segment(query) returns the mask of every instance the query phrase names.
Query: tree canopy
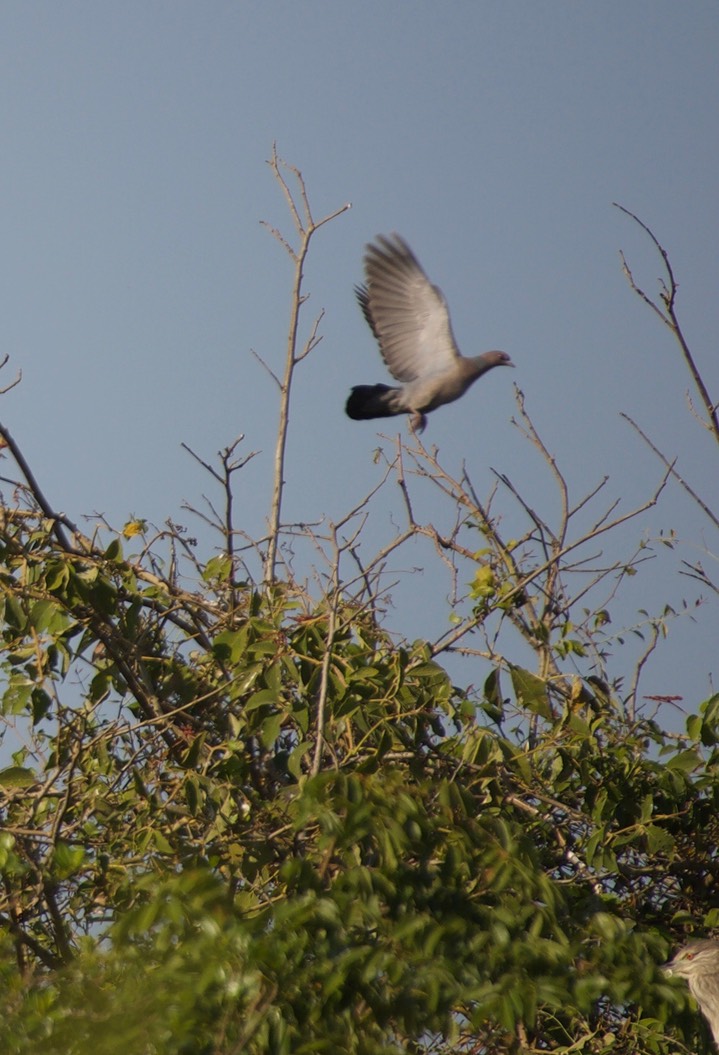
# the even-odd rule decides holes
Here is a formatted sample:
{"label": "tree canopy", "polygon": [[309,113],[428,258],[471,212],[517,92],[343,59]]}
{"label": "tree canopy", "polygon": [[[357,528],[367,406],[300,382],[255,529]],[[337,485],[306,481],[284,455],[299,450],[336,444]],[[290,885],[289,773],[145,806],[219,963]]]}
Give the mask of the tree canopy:
{"label": "tree canopy", "polygon": [[[679,473],[655,442],[657,484],[630,510],[605,497],[605,481],[575,497],[517,391],[517,425],[544,462],[555,518],[525,502],[507,476],[498,476],[487,498],[479,495],[465,468],[451,470],[414,435],[381,449],[377,488],[335,523],[289,524],[283,520],[284,453],[292,420],[292,377],[320,340],[320,318],[306,322],[303,268],[314,235],[345,209],[315,221],[300,173],[272,155],[271,169],[290,206],[294,235],[275,234],[295,265],[285,369],[272,372],[280,398],[272,498],[265,538],[250,538],[236,521],[233,486],[248,458],[238,440],[205,466],[220,498],[197,509],[202,540],[172,520],[158,530],[137,518],[117,530],[100,520],[84,531],[50,505],[16,438],[0,424],[13,475],[4,477],[0,524],[2,745],[13,757],[0,773],[0,902],[2,1053],[213,1055],[309,1053],[660,1053],[710,1050],[706,1030],[682,985],[663,977],[660,966],[680,938],[719,929],[719,696],[705,700],[675,733],[663,727],[664,700],[641,700],[640,669],[666,631],[665,612],[644,615],[645,648],[632,678],[618,665],[610,608],[627,577],[640,573],[651,542],[641,538],[642,517]],[[448,630],[435,640],[396,640],[383,618],[396,556],[419,537],[448,574]],[[631,287],[673,332],[698,390],[707,425],[719,441],[716,412],[676,317],[676,284],[665,252],[648,228],[667,278],[656,304],[640,290],[625,262]],[[361,543],[378,488],[392,488],[403,523],[369,556]],[[458,651],[475,659],[479,689],[454,685],[447,660]],[[313,576],[295,574],[287,546],[313,568]],[[616,557],[597,558],[609,537]],[[431,493],[432,519],[418,512]],[[692,573],[715,589],[696,563]]]}

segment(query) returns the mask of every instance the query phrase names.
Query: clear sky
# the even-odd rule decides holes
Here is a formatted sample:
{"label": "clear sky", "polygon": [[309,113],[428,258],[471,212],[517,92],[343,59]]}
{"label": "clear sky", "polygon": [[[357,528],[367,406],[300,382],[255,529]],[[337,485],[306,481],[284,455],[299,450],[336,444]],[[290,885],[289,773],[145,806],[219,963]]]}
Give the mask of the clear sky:
{"label": "clear sky", "polygon": [[[717,510],[717,447],[691,417],[684,399],[689,380],[669,336],[627,288],[617,252],[624,248],[641,284],[654,294],[660,267],[645,237],[610,204],[617,200],[641,216],[668,249],[681,286],[678,310],[710,391],[719,395],[718,310],[719,6],[712,0],[454,2],[186,2],[32,1],[5,4],[0,45],[2,180],[0,291],[3,349],[24,378],[0,408],[53,503],[75,518],[99,511],[119,527],[133,513],[161,524],[210,485],[180,446],[182,440],[207,459],[243,432],[246,450],[262,451],[246,469],[238,496],[240,526],[258,533],[268,505],[277,393],[249,349],[281,369],[288,312],[289,262],[259,223],[262,218],[291,234],[290,218],[265,162],[275,140],[281,155],[302,169],[317,217],[351,200],[353,208],[318,234],[306,273],[313,309],[325,308],[324,341],[300,370],[290,440],[286,518],[340,517],[377,480],[378,433],[406,433],[405,422],[355,423],[344,418],[343,405],[350,385],[388,380],[353,296],[365,242],[378,232],[401,231],[450,302],[456,337],[467,355],[495,347],[509,351],[518,369],[491,373],[459,403],[431,415],[426,436],[453,470],[464,460],[481,494],[492,486],[490,466],[507,475],[546,518],[557,508],[549,477],[512,424],[514,381],[522,388],[533,420],[579,496],[608,474],[607,496],[628,508],[649,496],[661,467],[618,415],[625,410],[646,428]],[[673,486],[651,516],[652,531],[676,529],[687,548],[667,554],[633,584],[620,617],[631,623],[636,607],[697,600],[700,589],[677,575],[681,559],[700,559],[710,568],[718,545],[709,525]],[[646,693],[682,694],[689,709],[708,695],[716,661],[716,605],[709,599],[692,622],[681,619],[642,683]],[[421,601],[389,620],[409,636],[433,636],[447,624],[443,582],[428,575],[413,584]],[[401,524],[398,495],[388,492],[380,503]]]}

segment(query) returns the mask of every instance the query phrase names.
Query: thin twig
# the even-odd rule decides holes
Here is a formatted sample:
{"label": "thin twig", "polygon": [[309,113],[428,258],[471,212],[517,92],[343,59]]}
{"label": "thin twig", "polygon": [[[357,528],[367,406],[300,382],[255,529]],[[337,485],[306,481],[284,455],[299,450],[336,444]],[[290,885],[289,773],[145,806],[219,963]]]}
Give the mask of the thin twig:
{"label": "thin twig", "polygon": [[660,243],[650,228],[632,212],[623,206],[615,202],[615,207],[636,222],[641,229],[648,235],[661,257],[668,277],[668,283],[660,278],[662,309],[635,283],[631,270],[622,251],[620,255],[624,273],[632,289],[653,311],[671,331],[679,345],[685,362],[705,409],[708,420],[705,424],[719,443],[719,420],[718,405],[710,396],[684,335],[676,313],[676,299],[678,287],[668,253]]}
{"label": "thin twig", "polygon": [[[269,541],[264,570],[264,580],[267,587],[275,582],[284,484],[285,456],[289,425],[289,410],[294,369],[319,343],[317,332],[323,313],[317,317],[302,351],[298,351],[298,332],[301,309],[307,297],[303,294],[304,265],[313,235],[322,226],[349,209],[352,205],[346,204],[317,222],[313,220],[306,189],[301,172],[278,157],[275,144],[268,162],[287,202],[300,243],[298,250],[293,250],[288,242],[276,228],[269,228],[273,235],[289,254],[294,264],[294,271],[284,373],[283,380],[279,381],[280,395],[279,418],[274,462],[273,489],[269,519]],[[285,175],[285,170],[293,175],[298,190],[293,194]],[[295,196],[300,198],[302,206],[302,217]]]}
{"label": "thin twig", "polygon": [[674,462],[670,462],[662,452],[656,446],[636,422],[623,411],[620,415],[630,424],[667,468],[670,474],[699,506],[714,524],[719,528],[719,519],[710,508],[691,487],[677,470]]}
{"label": "thin twig", "polygon": [[329,685],[329,676],[334,644],[339,588],[336,577],[332,590],[331,601],[328,614],[327,637],[322,660],[317,709],[316,730],[316,738],[313,759],[310,770],[310,776],[316,776],[320,768],[324,743],[324,727]]}

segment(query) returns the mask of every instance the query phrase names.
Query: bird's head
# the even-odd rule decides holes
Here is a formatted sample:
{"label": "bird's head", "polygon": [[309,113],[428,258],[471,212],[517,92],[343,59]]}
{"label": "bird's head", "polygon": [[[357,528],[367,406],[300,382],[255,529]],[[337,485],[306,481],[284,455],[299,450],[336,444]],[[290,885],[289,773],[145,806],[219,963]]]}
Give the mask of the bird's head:
{"label": "bird's head", "polygon": [[483,359],[491,366],[501,366],[501,365],[513,367],[515,366],[510,357],[506,352],[500,351],[491,351],[484,354]]}
{"label": "bird's head", "polygon": [[681,977],[689,979],[706,972],[712,972],[719,973],[719,942],[712,940],[697,940],[689,942],[679,949],[671,960],[662,966],[663,971],[668,975]]}

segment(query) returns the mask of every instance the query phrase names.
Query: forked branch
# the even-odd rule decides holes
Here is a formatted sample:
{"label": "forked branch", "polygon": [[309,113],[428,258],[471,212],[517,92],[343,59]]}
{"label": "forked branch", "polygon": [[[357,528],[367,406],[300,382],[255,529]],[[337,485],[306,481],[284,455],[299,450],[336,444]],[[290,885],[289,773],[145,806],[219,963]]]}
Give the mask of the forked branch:
{"label": "forked branch", "polygon": [[676,301],[678,286],[668,254],[650,228],[632,212],[618,203],[612,203],[622,212],[633,220],[648,235],[661,257],[667,276],[659,280],[661,289],[660,295],[661,307],[643,290],[637,284],[626,260],[624,253],[620,251],[623,271],[631,288],[652,310],[672,333],[680,347],[683,357],[706,413],[706,419],[701,422],[712,434],[719,443],[719,424],[718,405],[711,397],[685,338],[676,313]]}
{"label": "forked branch", "polygon": [[[348,203],[316,222],[313,218],[305,185],[301,171],[280,159],[274,146],[268,163],[286,199],[299,240],[299,247],[295,250],[278,229],[263,223],[289,255],[294,265],[294,271],[284,373],[280,383],[280,409],[274,463],[273,490],[268,529],[268,545],[264,570],[264,585],[271,585],[275,580],[284,480],[284,469],[289,420],[290,395],[295,367],[315,348],[321,339],[317,331],[323,315],[321,311],[311,327],[309,336],[300,349],[298,341],[300,314],[307,297],[303,292],[304,265],[312,238],[317,230],[349,209],[352,205]],[[296,185],[295,190],[290,185],[290,179]]]}

